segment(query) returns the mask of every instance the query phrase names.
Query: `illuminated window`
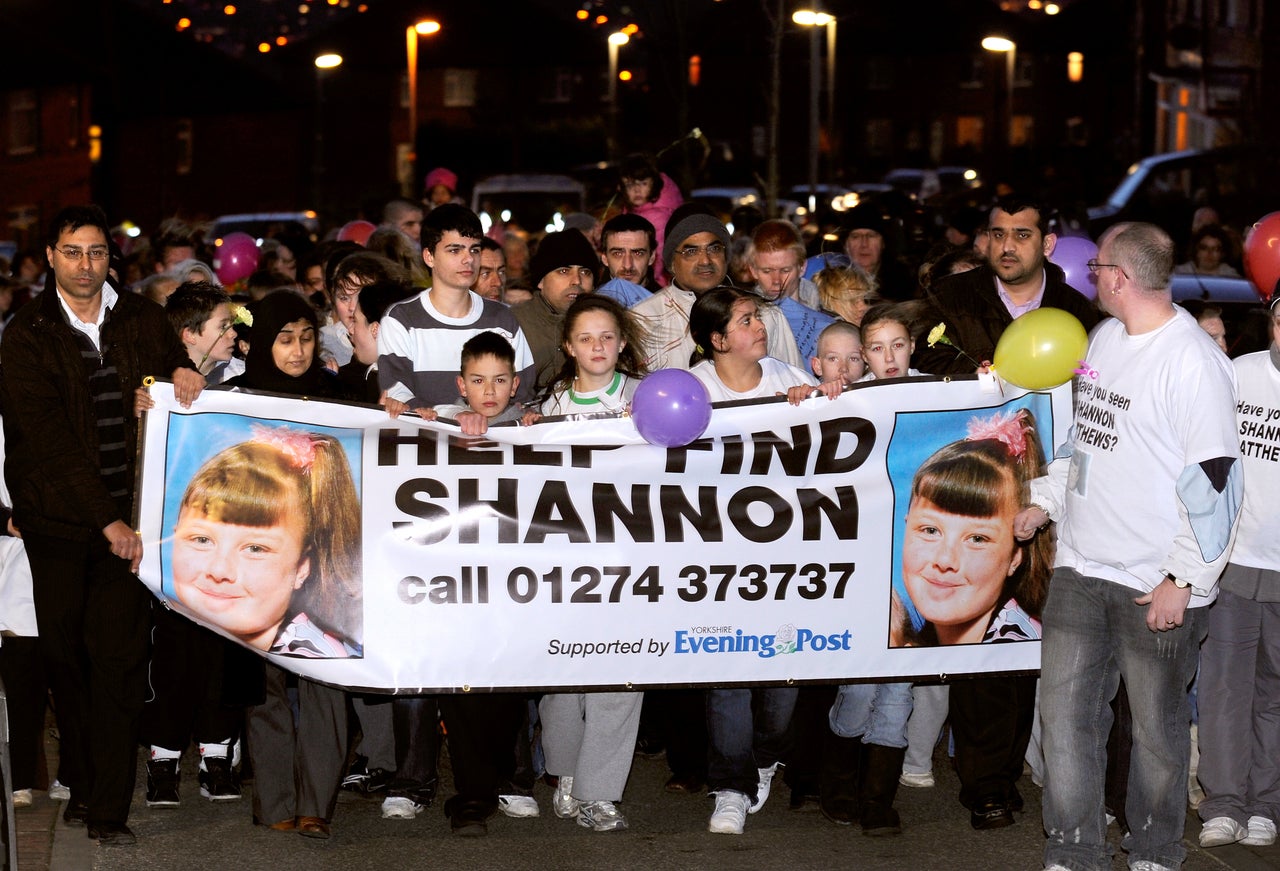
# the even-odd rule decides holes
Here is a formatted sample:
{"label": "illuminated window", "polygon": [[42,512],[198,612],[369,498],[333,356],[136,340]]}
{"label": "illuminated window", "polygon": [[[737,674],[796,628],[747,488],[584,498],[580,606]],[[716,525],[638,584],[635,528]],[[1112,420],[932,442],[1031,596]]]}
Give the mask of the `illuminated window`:
{"label": "illuminated window", "polygon": [[472,69],[447,68],[445,72],[443,105],[452,108],[469,108],[476,106],[477,94],[477,71]]}
{"label": "illuminated window", "polygon": [[978,150],[983,149],[985,133],[985,125],[983,116],[960,116],[956,118],[955,145],[959,147],[971,147]]}
{"label": "illuminated window", "polygon": [[12,155],[33,154],[38,150],[39,138],[39,105],[35,90],[22,90],[10,93],[8,100],[8,122],[9,130],[8,153]]}
{"label": "illuminated window", "polygon": [[692,55],[689,60],[688,69],[688,80],[690,86],[696,87],[700,84],[701,70],[701,62],[700,55]]}

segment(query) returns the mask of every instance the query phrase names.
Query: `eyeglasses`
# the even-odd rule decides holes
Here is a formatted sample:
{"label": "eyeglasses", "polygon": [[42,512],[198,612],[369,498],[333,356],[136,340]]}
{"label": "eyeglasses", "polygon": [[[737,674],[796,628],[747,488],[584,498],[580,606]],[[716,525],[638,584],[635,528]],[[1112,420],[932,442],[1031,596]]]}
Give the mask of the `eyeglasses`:
{"label": "eyeglasses", "polygon": [[695,246],[691,245],[678,249],[676,253],[685,260],[692,260],[704,253],[709,256],[714,257],[718,257],[724,254],[726,250],[726,246],[723,243],[715,242],[700,246]]}
{"label": "eyeglasses", "polygon": [[59,252],[62,256],[73,262],[78,262],[84,257],[86,253],[91,261],[99,261],[106,260],[109,256],[109,249],[105,247],[97,248],[91,248],[86,251],[77,247],[72,247],[58,248],[54,245],[54,250]]}
{"label": "eyeglasses", "polygon": [[1096,274],[1100,268],[1113,268],[1117,270],[1127,279],[1129,278],[1127,274],[1120,265],[1101,263],[1094,259],[1087,260],[1086,266],[1091,273]]}

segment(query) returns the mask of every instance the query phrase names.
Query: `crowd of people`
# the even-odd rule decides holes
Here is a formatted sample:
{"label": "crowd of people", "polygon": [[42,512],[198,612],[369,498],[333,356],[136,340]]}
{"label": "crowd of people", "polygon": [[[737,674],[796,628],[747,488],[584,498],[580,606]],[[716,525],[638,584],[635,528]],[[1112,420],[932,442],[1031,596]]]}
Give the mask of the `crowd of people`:
{"label": "crowd of people", "polygon": [[[379,795],[384,819],[413,819],[437,799],[439,754],[447,741],[455,793],[443,805],[455,834],[483,836],[493,815],[538,816],[537,782],[552,785],[551,812],[599,833],[628,828],[622,801],[634,753],[667,754],[670,792],[711,794],[709,832],[739,834],[782,779],[794,808],[814,800],[828,819],[874,836],[901,833],[897,788],[932,788],[934,751],[946,740],[974,830],[1012,826],[1021,814],[1024,764],[1044,790],[1045,868],[1110,868],[1107,827],[1117,821],[1134,869],[1178,869],[1186,801],[1201,790],[1202,845],[1274,842],[1279,817],[1273,619],[1280,619],[1280,554],[1267,530],[1263,495],[1274,477],[1276,437],[1259,428],[1257,450],[1242,450],[1240,435],[1280,408],[1280,310],[1271,303],[1271,349],[1231,360],[1201,320],[1171,303],[1176,256],[1169,234],[1146,223],[1108,229],[1090,266],[1098,301],[1070,286],[1051,258],[1059,229],[1048,206],[1017,194],[957,214],[921,265],[902,255],[903,226],[872,203],[847,213],[835,250],[814,253],[797,225],[740,213],[731,228],[701,203],[681,203],[678,186],[644,157],[623,163],[615,212],[575,220],[534,242],[488,237],[477,215],[456,201],[453,173],[433,172],[426,201],[392,200],[366,242],[264,239],[258,271],[226,288],[175,223],[153,238],[148,257],[125,262],[96,206],[67,207],[50,223],[43,285],[24,259],[4,289],[31,300],[5,312],[0,356],[8,548],[3,566],[0,673],[8,687],[17,807],[43,786],[100,845],[134,844],[128,821],[138,746],[146,748],[146,804],[162,808],[181,803],[182,756],[195,746],[200,796],[236,802],[249,775],[253,823],[311,838],[329,838],[340,789]],[[393,695],[351,693],[291,674],[271,655],[341,657],[360,652],[358,518],[338,516],[352,477],[339,443],[289,426],[263,429],[205,461],[187,487],[173,532],[173,597],[239,645],[154,602],[135,575],[145,544],[131,526],[139,416],[152,404],[142,378],[167,377],[184,407],[209,388],[377,403],[390,415],[452,420],[469,436],[500,423],[626,415],[638,384],[658,368],[690,370],[713,400],[838,398],[852,383],[987,373],[997,343],[1016,318],[1044,306],[1067,310],[1092,334],[1075,387],[1076,426],[1063,454],[1054,457],[1026,412],[990,416],[928,458],[912,480],[890,646],[979,644],[1041,639],[1043,672],[930,681],[588,693]],[[1222,275],[1232,236],[1214,225],[1196,228],[1186,269]],[[60,740],[58,771],[38,771],[38,741],[50,697]],[[227,589],[254,602],[227,608]],[[1187,696],[1197,680],[1198,726]]]}

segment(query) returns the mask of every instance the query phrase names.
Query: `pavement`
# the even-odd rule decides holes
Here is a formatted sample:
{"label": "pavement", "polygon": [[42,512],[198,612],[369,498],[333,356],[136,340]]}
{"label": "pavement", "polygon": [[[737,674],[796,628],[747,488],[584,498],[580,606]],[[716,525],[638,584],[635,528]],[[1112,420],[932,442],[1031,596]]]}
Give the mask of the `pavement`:
{"label": "pavement", "polygon": [[[860,871],[924,871],[929,868],[974,871],[1042,868],[1041,792],[1026,778],[1019,784],[1027,805],[1015,826],[987,832],[973,831],[957,799],[959,784],[941,748],[935,759],[936,788],[900,788],[896,805],[904,822],[901,836],[864,837],[856,827],[839,827],[826,820],[811,802],[796,812],[788,809],[788,789],[780,782],[763,810],[749,817],[743,836],[709,834],[705,828],[713,803],[707,796],[671,795],[662,790],[668,773],[664,759],[636,757],[621,807],[631,826],[626,832],[594,833],[551,814],[551,788],[539,782],[534,794],[543,812],[537,819],[512,819],[499,815],[490,820],[488,837],[464,838],[452,835],[438,802],[414,820],[381,820],[380,801],[343,792],[333,820],[333,838],[317,841],[252,826],[249,789],[242,801],[214,804],[200,798],[191,753],[185,760],[180,808],[151,810],[144,802],[144,770],[139,753],[139,779],[129,823],[139,838],[135,847],[100,847],[87,839],[84,827],[71,828],[61,821],[62,804],[37,791],[33,807],[19,811],[19,869],[27,871],[132,871],[194,869],[213,871],[301,867],[312,869],[498,869],[502,871],[642,868],[663,871],[722,868],[744,871],[785,867],[789,871],[856,868]],[[1185,871],[1280,869],[1280,845],[1253,847],[1234,845],[1204,851],[1196,843],[1199,821],[1188,812]],[[447,755],[442,761],[442,796],[450,790]],[[1116,871],[1127,867],[1122,853],[1112,863]],[[1118,843],[1120,833],[1112,826],[1111,840]]]}

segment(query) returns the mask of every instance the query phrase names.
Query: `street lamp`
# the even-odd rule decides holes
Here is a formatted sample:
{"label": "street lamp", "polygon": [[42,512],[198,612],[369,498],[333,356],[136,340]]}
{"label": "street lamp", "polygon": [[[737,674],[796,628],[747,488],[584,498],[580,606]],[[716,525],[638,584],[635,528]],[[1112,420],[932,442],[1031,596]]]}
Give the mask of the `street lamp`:
{"label": "street lamp", "polygon": [[313,59],[316,70],[316,100],[312,178],[313,187],[312,198],[312,208],[319,212],[322,208],[321,200],[323,187],[322,182],[325,170],[324,161],[323,105],[324,101],[323,88],[323,80],[326,73],[340,66],[343,62],[342,56],[335,53],[324,53]]}
{"label": "street lamp", "polygon": [[409,114],[409,143],[400,148],[403,159],[400,163],[401,194],[406,197],[413,196],[414,167],[416,160],[417,98],[417,68],[418,40],[420,36],[432,36],[441,30],[440,22],[429,19],[424,19],[406,28],[406,42]]}
{"label": "street lamp", "polygon": [[610,157],[616,157],[618,152],[618,134],[617,125],[618,117],[617,94],[618,66],[618,55],[620,47],[628,43],[630,39],[629,33],[618,31],[608,35],[609,82],[608,87],[609,117],[609,137],[607,150]]}
{"label": "street lamp", "polygon": [[1014,144],[1014,83],[1016,56],[1016,44],[1007,38],[998,36],[988,36],[982,40],[981,45],[983,49],[996,53],[1004,53],[1006,62],[1006,104],[1007,143],[1008,149],[1012,151]]}
{"label": "street lamp", "polygon": [[825,27],[827,40],[826,77],[827,95],[826,118],[829,139],[834,143],[835,119],[836,26],[838,21],[833,15],[814,9],[802,9],[794,12],[791,18],[795,24],[812,28],[810,43],[810,189],[809,206],[811,213],[816,207],[817,166],[819,150],[818,87],[819,78],[818,61],[818,27]]}

